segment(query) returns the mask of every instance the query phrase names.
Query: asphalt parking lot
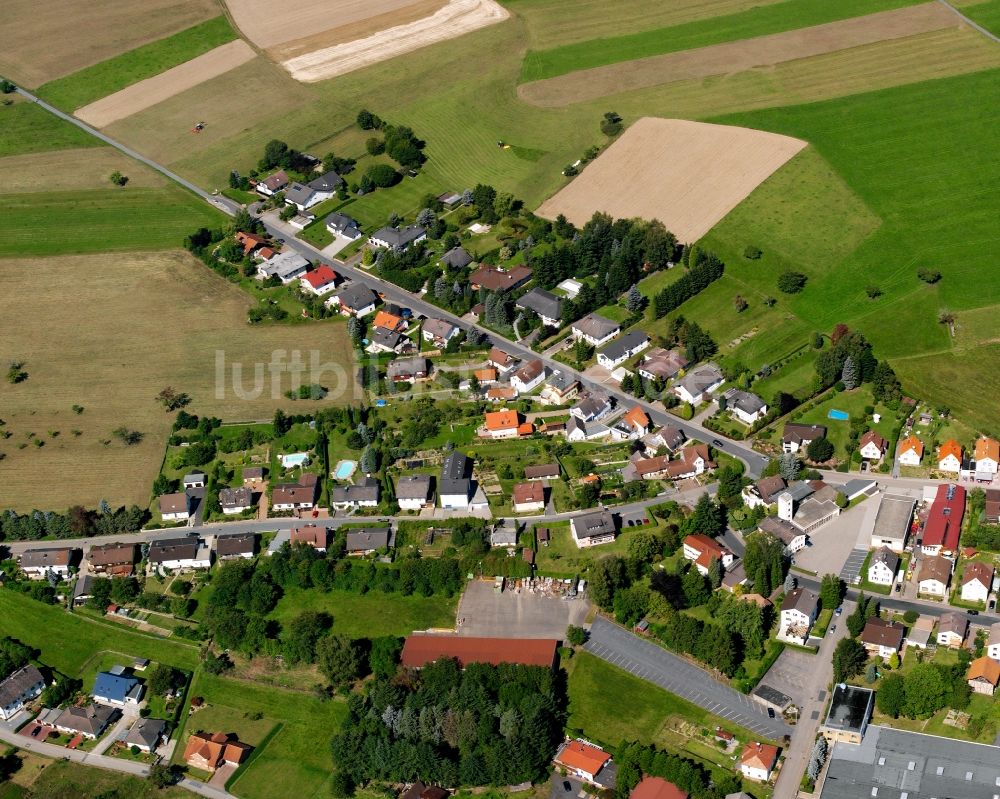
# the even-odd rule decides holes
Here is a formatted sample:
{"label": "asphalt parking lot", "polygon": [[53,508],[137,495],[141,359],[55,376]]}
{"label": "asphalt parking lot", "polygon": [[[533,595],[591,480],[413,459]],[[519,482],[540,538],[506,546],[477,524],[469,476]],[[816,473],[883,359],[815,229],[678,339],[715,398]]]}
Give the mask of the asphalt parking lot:
{"label": "asphalt parking lot", "polygon": [[523,590],[519,593],[509,589],[499,594],[495,592],[492,581],[473,581],[468,586],[459,604],[457,630],[460,635],[491,637],[546,638],[563,639],[570,624],[582,626],[589,609],[589,602],[581,597],[571,600],[528,593]]}
{"label": "asphalt parking lot", "polygon": [[805,704],[809,697],[812,675],[816,668],[816,656],[807,653],[786,648],[765,675],[760,682],[776,689],[789,696],[795,705],[801,707]]}

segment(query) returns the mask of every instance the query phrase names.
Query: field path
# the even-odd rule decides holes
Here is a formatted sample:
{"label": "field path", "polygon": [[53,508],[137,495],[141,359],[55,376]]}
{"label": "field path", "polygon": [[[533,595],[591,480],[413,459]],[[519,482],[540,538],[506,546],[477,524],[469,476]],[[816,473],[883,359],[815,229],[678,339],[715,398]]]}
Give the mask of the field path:
{"label": "field path", "polygon": [[676,81],[730,74],[939,30],[961,24],[949,6],[942,2],[928,2],[923,4],[790,31],[629,61],[575,72],[518,86],[518,95],[527,102],[542,107],[560,107],[623,92],[651,87]]}
{"label": "field path", "polygon": [[157,104],[201,83],[223,74],[253,59],[257,54],[243,39],[236,39],[175,67],[134,84],[76,110],[77,117],[96,127],[103,127]]}

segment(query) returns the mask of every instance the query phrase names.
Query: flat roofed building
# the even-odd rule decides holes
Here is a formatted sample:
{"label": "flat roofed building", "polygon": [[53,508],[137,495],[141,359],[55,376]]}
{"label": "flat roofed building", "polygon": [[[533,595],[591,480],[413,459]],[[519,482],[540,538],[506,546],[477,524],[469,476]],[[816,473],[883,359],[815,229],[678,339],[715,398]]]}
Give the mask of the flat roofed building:
{"label": "flat roofed building", "polygon": [[828,758],[827,772],[820,799],[946,799],[993,799],[1000,791],[1000,747],[870,725],[860,745],[835,744]]}
{"label": "flat roofed building", "polygon": [[558,641],[551,639],[523,639],[456,636],[412,635],[406,638],[401,656],[401,664],[410,668],[419,668],[442,658],[455,658],[463,668],[471,663],[480,663],[493,665],[508,664],[535,666],[550,668],[554,666]]}
{"label": "flat roofed building", "polygon": [[837,684],[834,689],[826,719],[819,729],[829,743],[842,742],[854,744],[860,744],[863,738],[873,711],[874,701],[874,691],[867,688],[842,684]]}
{"label": "flat roofed building", "polygon": [[875,548],[886,547],[896,553],[901,553],[905,548],[912,520],[915,503],[914,499],[900,495],[884,494],[881,499],[871,536],[871,547]]}

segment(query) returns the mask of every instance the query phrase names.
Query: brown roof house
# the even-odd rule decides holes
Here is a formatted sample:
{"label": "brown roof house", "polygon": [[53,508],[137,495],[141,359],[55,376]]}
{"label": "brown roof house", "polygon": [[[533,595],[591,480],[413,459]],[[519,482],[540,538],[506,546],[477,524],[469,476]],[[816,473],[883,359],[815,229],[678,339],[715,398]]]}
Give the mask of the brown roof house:
{"label": "brown roof house", "polygon": [[941,615],[938,621],[938,627],[936,639],[939,645],[957,649],[961,647],[968,633],[969,625],[968,618],[965,613],[949,612]]}
{"label": "brown roof house", "polygon": [[97,574],[109,574],[115,576],[127,576],[131,574],[138,559],[138,546],[133,543],[110,543],[106,544],[96,544],[91,547],[88,556],[88,561],[93,572]]}
{"label": "brown roof house", "polygon": [[449,796],[449,792],[443,788],[435,786],[428,786],[424,782],[417,780],[400,794],[399,799],[444,799]]}
{"label": "brown roof house", "polygon": [[290,535],[290,544],[293,546],[300,544],[311,546],[320,551],[325,551],[329,545],[329,528],[314,525],[307,525],[302,527],[292,528]]}
{"label": "brown roof house", "polygon": [[80,550],[71,548],[46,548],[44,549],[33,549],[24,551],[19,560],[19,567],[30,579],[44,579],[50,572],[64,578],[69,574],[70,568],[79,562]]}
{"label": "brown roof house", "polygon": [[1000,681],[1000,663],[986,656],[983,656],[972,661],[967,674],[967,681],[970,687],[974,692],[986,695],[993,696]]}
{"label": "brown roof house", "polygon": [[312,509],[315,504],[316,493],[318,485],[317,475],[307,473],[301,475],[298,482],[294,484],[280,484],[273,487],[271,501],[272,511]]}
{"label": "brown roof house", "polygon": [[902,647],[905,633],[904,626],[896,622],[888,622],[876,616],[867,621],[859,639],[871,655],[887,659],[894,654],[899,654]]}
{"label": "brown roof house", "polygon": [[924,557],[917,576],[918,584],[918,594],[940,597],[946,596],[951,575],[952,563],[949,559],[941,556]]}
{"label": "brown roof house", "polygon": [[510,291],[523,285],[531,279],[532,273],[531,269],[522,265],[515,266],[509,270],[504,270],[499,267],[483,264],[480,268],[470,274],[468,280],[473,291],[483,288],[490,292],[503,291]]}
{"label": "brown roof house", "polygon": [[184,760],[191,767],[205,771],[213,771],[227,765],[239,765],[252,750],[251,746],[238,741],[235,735],[220,732],[212,733],[199,731],[191,734],[187,742],[184,753]]}
{"label": "brown roof house", "polygon": [[981,603],[985,605],[992,590],[995,570],[993,566],[982,562],[974,561],[966,564],[961,579],[961,599],[966,602]]}
{"label": "brown roof house", "polygon": [[544,510],[545,501],[545,488],[542,482],[535,481],[530,481],[517,484],[513,487],[512,496],[512,505],[515,513],[521,513]]}

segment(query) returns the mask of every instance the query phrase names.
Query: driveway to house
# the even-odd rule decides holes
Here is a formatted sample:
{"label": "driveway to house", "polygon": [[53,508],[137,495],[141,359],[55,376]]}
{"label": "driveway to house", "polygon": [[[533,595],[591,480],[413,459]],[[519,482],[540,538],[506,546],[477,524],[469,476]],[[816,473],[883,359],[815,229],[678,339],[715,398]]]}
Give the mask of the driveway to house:
{"label": "driveway to house", "polygon": [[763,707],[748,697],[715,680],[703,669],[599,616],[593,622],[585,649],[604,660],[689,701],[710,712],[768,738],[778,740],[793,733],[793,728],[780,719],[771,719]]}
{"label": "driveway to house", "polygon": [[[800,715],[790,743],[784,754],[785,758],[776,782],[774,799],[794,799],[798,796],[800,782],[805,771],[818,729],[823,721],[827,698],[827,687],[833,678],[832,656],[838,642],[847,635],[847,624],[838,624],[836,633],[826,635],[817,654],[793,653],[786,649],[779,660],[790,654],[800,654],[810,660],[811,668],[795,667],[796,681],[801,683],[797,690],[804,698],[800,706]],[[849,615],[853,610],[853,603],[845,602],[844,613]],[[794,696],[791,692],[781,685],[774,682],[775,687]]]}
{"label": "driveway to house", "polygon": [[474,580],[468,583],[460,601],[457,613],[459,635],[466,636],[564,639],[569,625],[582,626],[590,607],[589,601],[582,597],[571,600],[531,593],[523,589],[519,592],[509,589],[496,594],[492,582]]}
{"label": "driveway to house", "polygon": [[112,728],[90,752],[94,755],[102,755],[118,740],[124,737],[125,732],[138,716],[130,713],[124,713]]}

